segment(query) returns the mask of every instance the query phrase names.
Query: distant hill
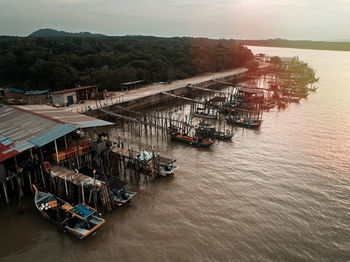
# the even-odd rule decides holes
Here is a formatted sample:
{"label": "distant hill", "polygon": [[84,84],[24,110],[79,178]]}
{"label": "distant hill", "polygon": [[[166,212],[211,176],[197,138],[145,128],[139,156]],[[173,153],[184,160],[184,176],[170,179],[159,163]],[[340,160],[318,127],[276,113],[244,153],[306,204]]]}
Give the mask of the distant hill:
{"label": "distant hill", "polygon": [[270,39],[266,40],[236,40],[239,42],[243,44],[243,45],[260,46],[278,47],[293,48],[305,49],[324,50],[346,51],[350,51],[350,42],[331,42],[321,41],[299,40],[295,40],[275,39]]}
{"label": "distant hill", "polygon": [[74,33],[70,32],[60,31],[53,29],[40,29],[28,35],[28,37],[103,37],[107,36],[103,34],[95,34],[88,32],[84,32]]}

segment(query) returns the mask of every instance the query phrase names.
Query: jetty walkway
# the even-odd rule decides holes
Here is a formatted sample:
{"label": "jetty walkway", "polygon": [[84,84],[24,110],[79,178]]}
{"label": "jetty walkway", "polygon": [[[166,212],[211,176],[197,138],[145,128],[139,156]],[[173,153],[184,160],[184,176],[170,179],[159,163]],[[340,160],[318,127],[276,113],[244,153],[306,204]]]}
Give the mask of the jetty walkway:
{"label": "jetty walkway", "polygon": [[[134,100],[149,96],[155,95],[163,92],[167,92],[182,88],[188,85],[192,85],[201,83],[209,81],[215,79],[220,79],[244,73],[249,70],[246,68],[235,68],[237,69],[226,70],[221,72],[213,73],[208,73],[194,77],[175,81],[168,84],[151,84],[144,87],[126,91],[114,92],[109,92],[110,97],[99,101],[99,106],[108,106],[113,104],[117,104]],[[97,108],[96,100],[88,100],[81,104],[74,104],[64,108],[64,109],[68,111],[79,112],[85,112],[89,106],[93,110]],[[269,65],[266,63],[259,65],[260,68],[266,67]]]}

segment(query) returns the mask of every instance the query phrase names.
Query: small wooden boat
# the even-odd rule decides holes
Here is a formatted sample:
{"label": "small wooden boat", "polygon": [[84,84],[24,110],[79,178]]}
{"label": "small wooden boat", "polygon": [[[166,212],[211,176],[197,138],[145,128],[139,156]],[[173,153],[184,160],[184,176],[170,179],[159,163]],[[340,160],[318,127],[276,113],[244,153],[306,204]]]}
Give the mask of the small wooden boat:
{"label": "small wooden boat", "polygon": [[192,137],[179,133],[177,134],[172,135],[172,140],[173,140],[196,146],[201,147],[209,147],[215,143],[215,140],[208,139],[204,138],[200,138]]}
{"label": "small wooden boat", "polygon": [[278,100],[278,108],[286,108],[288,106],[288,102],[284,100],[280,100],[279,102]]}
{"label": "small wooden boat", "polygon": [[320,87],[311,87],[307,89],[310,90],[308,91],[314,92]]}
{"label": "small wooden boat", "polygon": [[79,238],[80,239],[84,238],[93,233],[102,225],[105,223],[105,220],[92,214],[96,213],[96,210],[84,204],[80,204],[73,207],[66,202],[54,196],[50,193],[40,191],[33,185],[35,191],[35,195],[34,199],[36,207],[41,213],[43,217],[57,224],[61,224],[64,230]]}
{"label": "small wooden boat", "polygon": [[218,117],[218,115],[208,113],[197,111],[194,114],[194,116],[208,119],[217,119]]}
{"label": "small wooden boat", "polygon": [[289,99],[290,101],[295,103],[299,103],[301,99],[301,97],[290,97]]}
{"label": "small wooden boat", "polygon": [[176,162],[176,159],[171,159],[164,157],[160,156],[159,158],[159,162],[160,166],[159,167],[159,171],[161,176],[173,175],[175,170],[179,167],[173,164]]}
{"label": "small wooden boat", "polygon": [[177,161],[175,159],[171,159],[160,156],[157,153],[154,157],[152,152],[150,152],[143,150],[140,154],[135,157],[139,160],[140,160],[143,165],[145,169],[149,169],[150,165],[150,161],[155,157],[155,158],[159,158],[159,174],[162,176],[172,175],[175,170],[179,167],[173,164]]}
{"label": "small wooden boat", "polygon": [[232,124],[245,127],[252,128],[256,128],[260,127],[263,121],[264,120],[250,120],[244,117],[243,118],[239,118],[227,117],[225,118],[228,124]]}
{"label": "small wooden boat", "polygon": [[[132,191],[128,191],[127,189],[128,183],[125,182],[120,180],[115,177],[109,176],[105,176],[106,179],[113,199],[114,204],[118,205],[116,206],[121,206],[129,202],[137,193]],[[94,177],[94,170],[91,168],[86,166],[79,169],[79,173],[92,177]],[[101,180],[101,181],[105,180],[101,174],[95,174],[95,178]]]}
{"label": "small wooden boat", "polygon": [[196,146],[201,147],[209,147],[215,143],[215,140],[214,140],[210,138],[204,137],[200,135],[196,135],[196,137],[189,136],[185,133],[180,132],[178,127],[176,126],[171,126],[170,128],[170,132],[171,138],[173,141],[177,141]]}
{"label": "small wooden boat", "polygon": [[216,131],[215,133],[215,137],[216,139],[225,140],[231,139],[234,135],[234,133],[233,132],[229,133],[231,132]]}
{"label": "small wooden boat", "polygon": [[128,191],[127,189],[128,183],[125,182],[118,179],[114,177],[109,176],[106,178],[113,196],[113,200],[116,205],[119,206],[125,205],[126,203],[130,203],[130,201],[137,193],[132,191]]}

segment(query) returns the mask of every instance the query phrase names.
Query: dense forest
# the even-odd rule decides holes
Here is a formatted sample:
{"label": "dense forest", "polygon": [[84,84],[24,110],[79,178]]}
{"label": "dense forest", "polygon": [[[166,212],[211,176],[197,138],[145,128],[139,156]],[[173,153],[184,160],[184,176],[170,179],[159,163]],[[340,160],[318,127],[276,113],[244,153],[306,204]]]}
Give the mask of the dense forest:
{"label": "dense forest", "polygon": [[271,39],[267,40],[237,40],[244,45],[261,46],[279,47],[292,48],[308,49],[325,50],[346,51],[350,51],[350,42],[330,42],[318,41],[298,40],[294,40],[274,39]]}
{"label": "dense forest", "polygon": [[189,77],[206,72],[215,72],[225,69],[238,67],[246,65],[255,66],[252,52],[233,40],[215,40],[203,38],[168,38],[140,36],[106,37],[0,37],[0,87],[14,87],[26,90],[33,89],[40,90],[44,89],[57,90],[83,85],[98,84],[111,90],[118,90],[120,83],[142,79],[149,83],[161,81],[170,81]]}

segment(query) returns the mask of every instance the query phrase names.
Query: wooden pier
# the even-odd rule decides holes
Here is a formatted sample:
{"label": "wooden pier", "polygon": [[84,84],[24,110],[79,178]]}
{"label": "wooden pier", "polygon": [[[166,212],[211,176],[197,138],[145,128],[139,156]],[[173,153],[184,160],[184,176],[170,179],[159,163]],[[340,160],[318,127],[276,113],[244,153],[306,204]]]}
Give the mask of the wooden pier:
{"label": "wooden pier", "polygon": [[94,208],[100,210],[109,212],[112,210],[113,202],[110,195],[107,184],[103,181],[98,180],[82,174],[70,169],[57,165],[52,165],[49,172],[50,180],[50,191],[61,198],[70,199],[72,204],[76,201],[90,205],[94,202]]}

